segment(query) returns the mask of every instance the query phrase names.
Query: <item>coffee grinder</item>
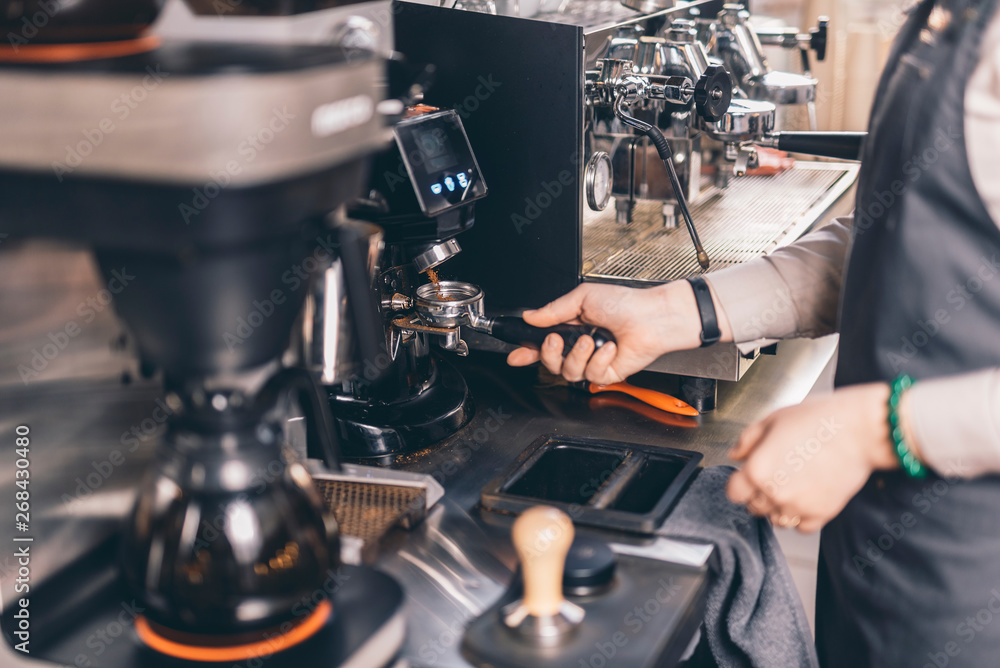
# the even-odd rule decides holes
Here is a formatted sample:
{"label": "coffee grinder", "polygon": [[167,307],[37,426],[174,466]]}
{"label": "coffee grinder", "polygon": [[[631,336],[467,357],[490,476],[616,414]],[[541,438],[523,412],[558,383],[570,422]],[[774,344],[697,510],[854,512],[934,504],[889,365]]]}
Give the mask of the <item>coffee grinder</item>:
{"label": "coffee grinder", "polygon": [[[345,457],[363,459],[417,451],[442,441],[465,425],[473,415],[473,403],[465,381],[452,364],[431,345],[435,340],[441,348],[463,355],[468,351],[457,332],[416,331],[395,325],[400,310],[408,307],[419,285],[439,281],[439,266],[462,250],[457,237],[474,225],[474,204],[487,195],[487,186],[457,112],[420,106],[408,108],[405,118],[393,127],[395,143],[375,158],[366,196],[351,205],[349,216],[376,224],[383,231],[370,256],[374,292],[380,304],[381,336],[386,352],[359,372],[343,378],[323,375]],[[329,271],[317,288],[327,296],[337,292],[338,273]],[[335,339],[336,319],[327,316],[328,342]],[[314,356],[314,363],[331,354],[331,344]],[[307,321],[307,331],[316,331],[316,323]],[[317,299],[315,315],[323,311]]]}
{"label": "coffee grinder", "polygon": [[538,347],[553,332],[563,338],[565,355],[581,336],[592,336],[597,347],[615,339],[606,329],[589,325],[563,325],[547,328],[532,327],[516,316],[487,316],[484,293],[478,286],[459,280],[441,280],[442,264],[462,251],[457,236],[473,227],[475,203],[488,195],[486,183],[457,112],[422,105],[408,108],[404,118],[393,129],[396,145],[376,158],[366,198],[352,204],[350,216],[377,224],[380,232],[369,232],[369,270],[379,307],[386,354],[367,364],[361,373],[338,373],[343,334],[337,312],[342,308],[339,270],[332,266],[314,286],[307,303],[303,335],[307,365],[320,374],[327,389],[344,456],[356,459],[380,458],[391,464],[395,455],[416,452],[440,443],[467,424],[473,414],[473,402],[464,379],[445,356],[450,354],[467,355],[470,348],[462,336],[471,330],[508,343]]}

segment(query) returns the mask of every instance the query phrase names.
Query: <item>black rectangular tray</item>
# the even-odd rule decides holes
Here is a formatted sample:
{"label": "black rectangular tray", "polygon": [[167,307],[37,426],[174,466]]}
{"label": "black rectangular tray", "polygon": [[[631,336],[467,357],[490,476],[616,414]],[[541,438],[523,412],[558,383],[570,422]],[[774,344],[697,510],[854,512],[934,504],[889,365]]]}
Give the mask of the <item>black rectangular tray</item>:
{"label": "black rectangular tray", "polygon": [[647,535],[655,533],[697,472],[703,454],[696,452],[648,445],[593,439],[546,435],[538,439],[522,452],[507,470],[484,487],[481,493],[481,505],[488,510],[507,513],[519,513],[534,505],[545,504],[562,509],[578,524]]}

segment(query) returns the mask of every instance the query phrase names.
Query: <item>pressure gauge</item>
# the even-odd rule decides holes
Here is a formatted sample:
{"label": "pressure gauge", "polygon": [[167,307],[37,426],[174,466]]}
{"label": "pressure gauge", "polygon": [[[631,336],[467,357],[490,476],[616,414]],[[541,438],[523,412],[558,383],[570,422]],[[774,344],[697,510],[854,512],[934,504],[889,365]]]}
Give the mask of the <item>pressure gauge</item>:
{"label": "pressure gauge", "polygon": [[585,185],[587,201],[590,208],[595,211],[601,211],[606,207],[611,197],[613,177],[612,162],[608,154],[602,151],[596,151],[587,164],[585,174]]}

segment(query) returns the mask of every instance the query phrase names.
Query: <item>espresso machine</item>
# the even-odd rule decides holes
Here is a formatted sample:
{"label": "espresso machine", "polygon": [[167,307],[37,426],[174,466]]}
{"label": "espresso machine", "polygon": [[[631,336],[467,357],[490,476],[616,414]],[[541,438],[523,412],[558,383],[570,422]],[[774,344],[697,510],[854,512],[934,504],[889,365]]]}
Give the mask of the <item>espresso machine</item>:
{"label": "espresso machine", "polygon": [[[815,130],[815,80],[810,76],[809,49],[815,50],[818,60],[825,59],[828,19],[821,17],[818,27],[801,36],[795,30],[771,32],[763,38],[748,24],[749,13],[743,5],[726,4],[713,16],[711,7],[694,7],[685,15],[664,17],[651,24],[625,23],[609,37],[596,64],[601,68],[608,59],[630,62],[633,73],[649,80],[672,76],[687,77],[693,81],[726,73],[730,90],[717,111],[706,114],[703,101],[695,114],[647,98],[632,109],[665,133],[671,146],[682,196],[678,197],[664,170],[657,167],[661,158],[649,139],[588,99],[588,170],[601,169],[607,153],[610,163],[602,167],[611,177],[617,223],[630,224],[637,200],[662,202],[663,226],[671,228],[678,224],[677,208],[728,186],[731,176],[743,176],[758,166],[756,146],[776,142],[777,113],[782,107],[804,105],[810,110],[811,130]],[[761,42],[799,49],[804,75],[770,69]],[[587,173],[587,202],[591,211],[603,210],[602,197],[596,196]],[[803,143],[797,151],[817,154],[817,148]],[[857,155],[848,144],[842,150],[849,158]],[[793,140],[793,135],[784,134],[785,144]],[[802,142],[806,137],[794,135]]]}
{"label": "espresso machine", "polygon": [[[132,276],[114,301],[145,369],[162,377],[166,426],[121,532],[83,535],[71,545],[77,558],[64,570],[38,581],[42,564],[63,563],[58,532],[73,531],[74,523],[51,514],[30,527],[48,540],[21,535],[22,565],[34,563],[36,580],[15,585],[5,569],[3,627],[10,645],[34,658],[69,665],[145,666],[254,661],[265,655],[276,666],[308,663],[384,665],[393,662],[404,635],[401,588],[392,578],[368,567],[342,564],[339,522],[328,512],[304,462],[285,453],[287,405],[299,405],[310,445],[331,472],[341,470],[326,398],[311,372],[282,362],[307,292],[283,277],[313,274],[317,240],[332,237],[352,299],[351,316],[358,366],[378,358],[377,306],[370,297],[363,235],[339,219],[336,210],[362,191],[372,155],[387,144],[385,62],[391,31],[386,3],[235,3],[221,8],[234,20],[221,22],[238,34],[240,22],[271,34],[270,41],[229,33],[217,40],[197,37],[201,28],[219,23],[220,6],[206,1],[171,7],[175,19],[162,33],[148,30],[161,11],[161,1],[114,3],[98,1],[67,4],[40,2],[4,3],[3,28],[25,38],[0,50],[0,136],[0,222],[12,240],[39,237],[86,244],[106,278]],[[272,39],[295,22],[337,28],[320,39]],[[48,451],[32,434],[39,424],[17,428],[25,459]],[[112,630],[115,641],[94,652],[89,624]],[[184,21],[192,21],[192,38],[185,38]],[[119,637],[126,620],[136,631]],[[21,659],[9,649],[4,664]]]}
{"label": "espresso machine", "polygon": [[[743,11],[714,2],[588,2],[569,0],[556,10],[525,19],[397,2],[397,48],[414,61],[434,65],[436,81],[425,102],[458,111],[482,167],[490,178],[490,196],[477,206],[476,226],[462,236],[465,252],[448,263],[451,272],[483,288],[496,312],[513,315],[553,300],[585,281],[649,286],[745,262],[793,241],[811,228],[850,210],[862,133],[827,133],[777,128],[780,108],[815,96],[812,78],[795,74],[797,96],[780,95],[778,82],[789,83],[791,79],[762,71],[748,77],[735,64],[739,34],[756,49],[763,42],[822,52],[824,30],[792,37],[790,31],[756,36]],[[647,369],[691,379],[740,380],[761,351],[742,352],[730,343],[667,355]],[[762,145],[807,156],[776,175],[755,173],[756,148]],[[508,350],[490,338],[469,336],[472,348]],[[651,128],[663,136],[665,147],[649,136]]]}

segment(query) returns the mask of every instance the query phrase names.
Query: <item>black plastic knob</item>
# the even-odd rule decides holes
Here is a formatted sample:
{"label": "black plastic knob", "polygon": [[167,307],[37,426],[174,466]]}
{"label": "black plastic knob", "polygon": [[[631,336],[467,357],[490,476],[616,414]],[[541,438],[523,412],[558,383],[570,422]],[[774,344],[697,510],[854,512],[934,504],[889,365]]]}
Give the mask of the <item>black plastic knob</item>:
{"label": "black plastic knob", "polygon": [[564,592],[568,595],[581,596],[593,595],[607,589],[611,584],[615,573],[617,560],[615,555],[606,542],[597,538],[585,535],[576,535],[566,558],[563,581]]}
{"label": "black plastic knob", "polygon": [[810,48],[815,51],[817,60],[822,61],[825,59],[828,41],[828,34],[829,18],[825,16],[820,16],[818,22],[818,27],[810,29]]}
{"label": "black plastic knob", "polygon": [[700,116],[708,122],[716,122],[722,119],[729,108],[732,98],[733,83],[730,74],[722,66],[713,65],[708,67],[696,84],[694,96],[696,107]]}

